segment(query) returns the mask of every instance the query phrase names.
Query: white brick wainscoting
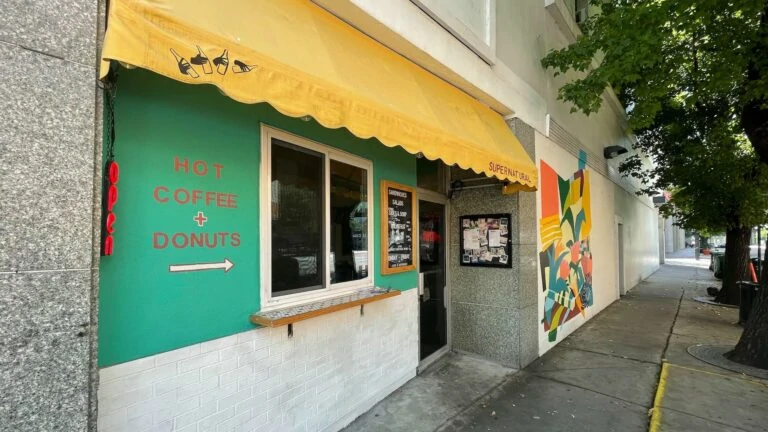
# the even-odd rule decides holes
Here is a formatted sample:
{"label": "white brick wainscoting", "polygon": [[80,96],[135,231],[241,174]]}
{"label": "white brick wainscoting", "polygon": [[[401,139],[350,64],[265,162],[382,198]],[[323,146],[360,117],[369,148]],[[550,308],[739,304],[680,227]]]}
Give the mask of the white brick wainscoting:
{"label": "white brick wainscoting", "polygon": [[287,326],[272,329],[261,328],[109,367],[100,370],[98,428],[100,432],[181,431],[334,431],[342,428],[415,375],[418,359],[418,316],[416,290],[412,289],[399,296],[365,305],[362,317],[359,306],[294,324],[293,337],[287,336]]}

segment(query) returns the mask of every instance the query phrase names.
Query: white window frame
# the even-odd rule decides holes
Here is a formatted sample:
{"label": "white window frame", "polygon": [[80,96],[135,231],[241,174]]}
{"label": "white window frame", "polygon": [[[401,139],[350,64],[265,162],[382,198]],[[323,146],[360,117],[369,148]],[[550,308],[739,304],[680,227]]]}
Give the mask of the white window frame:
{"label": "white window frame", "polygon": [[[589,9],[590,5],[588,0],[586,3],[581,9],[578,8],[579,4],[579,0],[574,0],[573,18],[575,22],[579,25],[583,24],[589,16]],[[583,13],[584,16],[580,18],[580,15]]]}
{"label": "white window frame", "polygon": [[413,3],[485,62],[492,66],[496,63],[496,0],[485,0],[485,27],[482,35],[478,35],[465,24],[459,18],[455,17],[442,0],[410,0]]}
{"label": "white window frame", "polygon": [[[343,151],[261,123],[260,212],[260,237],[261,255],[260,259],[261,289],[261,312],[310,302],[346,294],[360,289],[372,287],[375,272],[374,227],[373,166],[371,161]],[[272,297],[272,227],[271,152],[271,145],[274,138],[324,155],[324,183],[323,187],[325,220],[323,247],[327,249],[325,253],[325,268],[324,287],[309,291]],[[367,174],[367,218],[368,276],[363,279],[331,284],[330,249],[331,226],[330,221],[330,164],[332,160],[365,169]]]}

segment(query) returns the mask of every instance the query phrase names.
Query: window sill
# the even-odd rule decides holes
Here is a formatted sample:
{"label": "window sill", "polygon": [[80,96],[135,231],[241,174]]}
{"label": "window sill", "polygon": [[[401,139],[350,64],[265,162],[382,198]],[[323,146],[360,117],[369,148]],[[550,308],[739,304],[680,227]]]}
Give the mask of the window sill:
{"label": "window sill", "polygon": [[395,290],[365,289],[338,297],[320,300],[300,305],[251,314],[250,321],[254,324],[267,327],[277,327],[290,324],[361,305],[400,295],[400,291]]}
{"label": "window sill", "polygon": [[267,293],[262,289],[262,302],[259,314],[287,309],[293,307],[304,306],[311,303],[315,303],[357,293],[361,291],[374,289],[372,277],[370,278],[336,284],[331,289],[319,289],[297,294],[284,295],[270,298],[265,303],[263,300]]}

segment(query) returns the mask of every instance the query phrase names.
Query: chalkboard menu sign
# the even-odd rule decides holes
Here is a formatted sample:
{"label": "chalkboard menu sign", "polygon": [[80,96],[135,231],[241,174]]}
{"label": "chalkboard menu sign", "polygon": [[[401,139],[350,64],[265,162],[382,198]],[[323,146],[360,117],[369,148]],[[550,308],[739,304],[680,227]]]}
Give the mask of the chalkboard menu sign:
{"label": "chalkboard menu sign", "polygon": [[509,228],[511,214],[482,214],[484,215],[461,216],[459,220],[460,234],[460,265],[465,266],[490,267],[511,267],[511,246]]}
{"label": "chalkboard menu sign", "polygon": [[410,187],[389,181],[383,180],[380,187],[381,201],[381,273],[388,274],[408,271],[416,269],[416,238],[414,234],[414,225],[416,202],[415,190]]}

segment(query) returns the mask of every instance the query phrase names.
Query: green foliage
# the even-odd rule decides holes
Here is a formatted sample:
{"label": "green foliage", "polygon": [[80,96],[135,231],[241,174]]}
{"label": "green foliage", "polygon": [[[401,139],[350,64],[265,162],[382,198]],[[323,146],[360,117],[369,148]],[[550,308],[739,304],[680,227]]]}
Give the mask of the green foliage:
{"label": "green foliage", "polygon": [[672,202],[661,207],[662,214],[675,217],[682,226],[696,230],[719,231],[765,223],[768,206],[768,167],[758,160],[736,121],[718,111],[728,112],[728,106],[723,104],[712,106],[702,104],[698,107],[689,108],[674,101],[663,105],[657,116],[656,124],[638,131],[638,143],[636,147],[657,162],[649,169],[644,166],[639,156],[635,155],[624,160],[620,166],[620,170],[639,179],[644,186],[642,192],[652,194],[659,189],[672,191]]}
{"label": "green foliage", "polygon": [[753,71],[768,70],[768,56],[756,55],[768,45],[768,34],[763,14],[768,13],[768,0],[592,0],[603,12],[589,19],[584,27],[585,34],[569,47],[549,53],[541,63],[558,74],[573,70],[581,72],[579,78],[564,85],[559,91],[559,98],[574,105],[571,111],[580,111],[588,115],[600,109],[605,89],[612,86],[628,111],[629,123],[638,137],[637,151],[650,157],[654,164],[649,171],[638,156],[631,156],[620,165],[622,173],[638,178],[643,186],[642,192],[649,194],[659,190],[673,190],[672,202],[661,207],[662,213],[675,217],[686,228],[715,231],[764,223],[768,202],[768,169],[754,153],[755,142],[747,141],[742,118],[745,106],[758,104],[764,108],[768,99],[768,74]]}
{"label": "green foliage", "polygon": [[[559,92],[560,99],[572,103],[574,109],[590,115],[601,107],[603,90],[612,85],[622,101],[629,109],[630,124],[634,129],[652,126],[663,105],[672,98],[687,106],[726,97],[736,113],[748,101],[768,96],[768,76],[758,80],[748,79],[746,72],[755,50],[766,37],[760,33],[760,17],[768,5],[767,0],[593,0],[593,4],[601,7],[602,13],[590,17],[584,25],[585,34],[569,47],[549,53],[542,61],[544,67],[553,69],[556,75],[572,70],[585,73],[582,77],[563,86]],[[768,66],[768,58],[759,58],[761,65]],[[593,67],[593,59],[599,59],[597,67]]]}

